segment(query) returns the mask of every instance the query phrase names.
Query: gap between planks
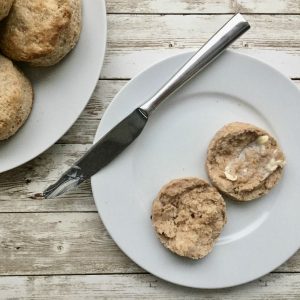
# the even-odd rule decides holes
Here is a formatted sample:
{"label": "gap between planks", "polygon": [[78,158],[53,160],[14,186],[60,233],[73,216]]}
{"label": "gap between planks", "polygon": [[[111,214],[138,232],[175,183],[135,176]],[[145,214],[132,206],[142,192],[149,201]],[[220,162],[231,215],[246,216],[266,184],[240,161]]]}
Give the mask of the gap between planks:
{"label": "gap between planks", "polygon": [[[82,273],[60,273],[54,274],[56,273],[46,274],[48,273],[42,274],[44,273],[36,274],[29,274],[31,275],[25,274],[18,274],[4,275],[0,275],[0,280],[1,282],[1,278],[20,277],[49,277],[70,276],[108,276],[129,275],[152,275],[152,274],[143,270],[140,271],[142,272],[113,272],[109,273],[103,272],[88,273],[90,272]],[[295,272],[289,271],[275,271],[268,272],[269,276],[271,274],[276,274],[283,275],[287,274],[296,275],[300,275],[300,271],[293,271]]]}

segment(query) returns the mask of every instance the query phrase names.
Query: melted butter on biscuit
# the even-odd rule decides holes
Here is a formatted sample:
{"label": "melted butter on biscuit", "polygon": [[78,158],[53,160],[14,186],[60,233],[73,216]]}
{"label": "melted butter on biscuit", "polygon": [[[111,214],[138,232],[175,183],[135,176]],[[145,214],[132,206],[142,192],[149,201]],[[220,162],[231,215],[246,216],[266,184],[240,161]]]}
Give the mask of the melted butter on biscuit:
{"label": "melted butter on biscuit", "polygon": [[271,172],[275,171],[278,167],[284,167],[285,163],[287,163],[283,160],[276,160],[273,158],[271,158],[269,162],[266,166],[267,167],[265,167],[267,171]]}
{"label": "melted butter on biscuit", "polygon": [[263,135],[258,137],[255,141],[247,145],[247,146],[240,150],[237,157],[231,160],[225,167],[224,174],[227,179],[233,182],[238,181],[243,182],[247,182],[251,178],[256,177],[259,181],[263,181],[265,179],[270,175],[279,167],[284,168],[285,162],[283,155],[278,150],[267,146],[270,140],[268,135]]}
{"label": "melted butter on biscuit", "polygon": [[236,176],[238,175],[234,174],[234,172],[232,168],[231,164],[228,164],[225,168],[225,169],[224,173],[227,179],[231,181],[236,181],[238,177]]}
{"label": "melted butter on biscuit", "polygon": [[269,136],[267,135],[261,135],[263,136],[259,136],[256,140],[256,143],[260,145],[262,145],[268,142],[269,138]]}

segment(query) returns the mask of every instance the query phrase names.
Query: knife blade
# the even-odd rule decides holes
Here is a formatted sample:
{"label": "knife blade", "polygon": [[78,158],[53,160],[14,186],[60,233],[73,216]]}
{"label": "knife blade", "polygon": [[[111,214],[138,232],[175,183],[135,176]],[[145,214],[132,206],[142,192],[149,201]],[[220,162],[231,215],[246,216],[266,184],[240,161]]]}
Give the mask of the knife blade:
{"label": "knife blade", "polygon": [[99,142],[93,147],[73,166],[65,172],[57,182],[46,189],[43,194],[45,198],[51,198],[59,196],[69,189],[78,185],[96,173],[112,161],[116,157],[139,136],[147,122],[148,118],[140,109],[136,109],[101,138]]}
{"label": "knife blade", "polygon": [[61,176],[58,181],[46,189],[42,195],[46,198],[54,198],[70,190],[89,178],[107,165],[135,140],[141,133],[147,122],[151,114],[158,106],[162,102],[194,76],[202,70],[224,51],[228,46],[250,28],[249,23],[245,20],[241,14],[236,14],[207,42],[171,77],[169,81],[141,106],[137,108],[114,127],[95,144],[83,157]]}

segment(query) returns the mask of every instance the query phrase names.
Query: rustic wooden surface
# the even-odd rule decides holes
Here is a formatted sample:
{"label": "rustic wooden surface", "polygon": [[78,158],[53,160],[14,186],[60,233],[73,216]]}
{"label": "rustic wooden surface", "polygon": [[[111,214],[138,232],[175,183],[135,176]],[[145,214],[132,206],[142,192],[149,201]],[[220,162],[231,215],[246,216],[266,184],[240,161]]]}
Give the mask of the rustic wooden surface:
{"label": "rustic wooden surface", "polygon": [[49,150],[24,166],[0,175],[0,299],[93,299],[98,298],[175,299],[300,299],[300,251],[275,271],[254,282],[238,287],[213,291],[182,288],[165,282],[150,275],[136,265],[121,252],[108,235],[96,211],[89,182],[82,185],[77,191],[64,196],[58,200],[42,200],[37,193],[56,179],[59,174],[69,166],[90,147],[102,114],[116,93],[136,74],[150,65],[168,56],[198,48],[233,12],[240,11],[245,13],[252,26],[252,30],[234,44],[232,48],[267,62],[291,78],[300,89],[300,0],[210,0],[107,0],[108,20],[108,38],[107,53],[101,77],[89,104],[74,126]]}

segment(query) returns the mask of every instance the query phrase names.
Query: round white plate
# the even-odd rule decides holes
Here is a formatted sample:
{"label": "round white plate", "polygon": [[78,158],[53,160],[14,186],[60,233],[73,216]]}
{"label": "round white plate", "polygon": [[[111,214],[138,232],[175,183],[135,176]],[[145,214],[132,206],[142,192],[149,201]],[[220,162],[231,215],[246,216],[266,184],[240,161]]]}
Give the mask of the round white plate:
{"label": "round white plate", "polygon": [[[151,117],[140,137],[109,165],[92,178],[92,186],[96,204],[103,222],[111,236],[121,249],[135,262],[146,270],[161,278],[180,285],[199,288],[217,288],[233,286],[253,280],[273,270],[289,258],[300,247],[300,200],[300,141],[298,135],[300,131],[300,93],[294,84],[274,69],[250,57],[228,51],[173,96],[166,100]],[[250,122],[266,129],[278,137],[287,158],[287,164],[282,181],[266,196],[261,199],[247,203],[239,203],[227,200],[228,221],[213,251],[205,259],[194,261],[176,256],[162,246],[155,235],[150,219],[152,202],[162,185],[172,179],[187,176],[207,177],[204,167],[207,147],[215,132],[225,124],[234,121]],[[116,97],[106,112],[96,137],[96,141],[120,120],[154,93],[192,54],[188,53],[169,58],[149,68],[127,84]]]}
{"label": "round white plate", "polygon": [[8,140],[0,143],[0,173],[16,167],[36,157],[47,149],[66,133],[79,116],[88,102],[96,85],[99,78],[105,52],[106,42],[106,17],[105,0],[92,1],[88,0],[83,0],[83,26],[79,42],[74,50],[61,62],[57,65],[50,68],[23,68],[24,71],[32,81],[34,89],[35,98],[32,113],[27,121],[17,134]]}

